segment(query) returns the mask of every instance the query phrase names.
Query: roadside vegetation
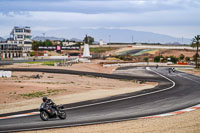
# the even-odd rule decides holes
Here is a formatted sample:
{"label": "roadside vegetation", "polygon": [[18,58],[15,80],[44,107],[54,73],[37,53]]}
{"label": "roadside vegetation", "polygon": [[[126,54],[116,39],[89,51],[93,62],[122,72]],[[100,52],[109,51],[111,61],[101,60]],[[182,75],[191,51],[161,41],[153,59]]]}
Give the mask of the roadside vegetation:
{"label": "roadside vegetation", "polygon": [[200,44],[200,35],[198,35],[193,38],[191,46],[194,47],[196,47],[196,54],[193,56],[194,58],[196,68],[200,68],[200,65],[198,61],[199,61],[199,53],[198,55]]}
{"label": "roadside vegetation", "polygon": [[53,44],[50,40],[47,40],[43,41],[33,41],[32,45],[32,49],[36,51],[37,51],[39,46],[52,46]]}
{"label": "roadside vegetation", "polygon": [[[180,54],[179,57],[173,56],[165,56],[165,57],[161,55],[159,56],[155,56],[154,58],[154,62],[160,62],[165,63],[163,62],[168,62],[168,59],[170,58],[169,62],[170,61],[175,64],[179,61],[182,62],[188,62],[192,61],[190,57],[185,57],[185,55],[184,54]],[[193,60],[194,62],[194,57]]]}
{"label": "roadside vegetation", "polygon": [[29,64],[38,64],[50,66],[54,66],[55,63],[61,63],[63,61],[35,61],[33,62],[26,62]]}
{"label": "roadside vegetation", "polygon": [[114,57],[117,58],[121,60],[128,61],[132,61],[133,60],[133,56],[132,56],[128,54],[129,55],[118,55]]}
{"label": "roadside vegetation", "polygon": [[196,68],[200,69],[198,68],[200,68],[199,60],[200,62],[199,56],[200,58],[198,51],[199,53],[200,41],[200,35],[198,35],[194,37],[191,44],[191,47],[195,47],[196,49],[196,54],[193,55],[192,59],[189,57],[185,57],[185,55],[184,54],[180,54],[179,57],[172,56],[168,56],[164,57],[161,55],[154,57],[154,62],[165,62],[170,61],[175,64],[179,61],[180,62],[185,62],[189,63],[190,61],[194,61],[195,63]]}
{"label": "roadside vegetation", "polygon": [[94,48],[90,48],[90,52],[93,53],[102,53],[114,50],[119,49],[118,47],[98,47]]}
{"label": "roadside vegetation", "polygon": [[20,94],[18,95],[24,98],[29,98],[27,99],[32,98],[37,98],[45,96],[49,96],[56,95],[62,92],[67,91],[66,89],[47,89],[47,91],[39,91],[31,93]]}

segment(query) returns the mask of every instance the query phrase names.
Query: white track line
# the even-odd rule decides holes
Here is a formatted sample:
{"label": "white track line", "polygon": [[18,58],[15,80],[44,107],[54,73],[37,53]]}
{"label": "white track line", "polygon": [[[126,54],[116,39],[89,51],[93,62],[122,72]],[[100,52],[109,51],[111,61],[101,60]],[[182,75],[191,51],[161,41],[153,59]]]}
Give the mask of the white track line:
{"label": "white track line", "polygon": [[171,82],[172,82],[173,85],[167,88],[160,90],[152,92],[147,93],[134,96],[131,96],[123,98],[116,99],[102,102],[90,104],[78,106],[64,109],[67,110],[69,110],[74,109],[86,107],[97,105],[108,103],[119,101],[125,100],[138,97],[144,96],[157,93],[172,89],[175,85],[175,82],[163,75],[157,72],[152,70],[148,67],[145,68],[149,71],[151,71],[168,80]]}

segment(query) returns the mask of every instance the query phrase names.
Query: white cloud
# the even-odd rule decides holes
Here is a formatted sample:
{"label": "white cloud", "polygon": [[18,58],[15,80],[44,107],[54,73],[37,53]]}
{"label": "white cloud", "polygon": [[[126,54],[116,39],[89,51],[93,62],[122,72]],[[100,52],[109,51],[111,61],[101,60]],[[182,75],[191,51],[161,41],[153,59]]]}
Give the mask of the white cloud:
{"label": "white cloud", "polygon": [[[106,0],[102,1],[98,0],[93,1],[89,0],[80,0],[74,1],[70,0],[66,1],[62,0],[54,1],[46,2],[48,1],[31,0],[27,1],[23,0],[10,1],[2,0],[0,3],[0,20],[0,25],[7,28],[1,29],[0,34],[8,33],[7,29],[10,29],[14,26],[23,25],[27,25],[32,27],[32,29],[37,30],[46,31],[71,28],[100,28],[98,27],[107,28],[113,28],[134,27],[138,29],[150,31],[155,31],[158,33],[165,33],[170,34],[174,36],[179,36],[181,31],[184,36],[192,36],[199,31],[200,23],[199,13],[200,11],[200,0]],[[178,30],[177,32],[176,26]],[[181,30],[181,26],[183,30]],[[172,28],[165,28],[170,27]]]}

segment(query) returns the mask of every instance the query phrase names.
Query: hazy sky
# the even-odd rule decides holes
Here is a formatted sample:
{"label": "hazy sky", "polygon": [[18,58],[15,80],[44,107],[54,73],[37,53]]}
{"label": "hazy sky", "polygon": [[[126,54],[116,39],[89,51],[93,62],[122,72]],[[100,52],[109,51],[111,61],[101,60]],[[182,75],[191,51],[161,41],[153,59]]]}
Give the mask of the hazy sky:
{"label": "hazy sky", "polygon": [[[76,29],[78,33],[78,29],[96,29],[100,28],[117,29],[125,29],[141,31],[147,31],[151,32],[164,34],[176,37],[180,37],[191,38],[200,33],[200,0],[100,0],[32,0],[0,0],[0,36],[4,36],[8,35],[14,26],[30,26],[33,32],[34,31],[46,32],[50,30],[69,29]],[[60,35],[63,37],[65,35]]]}

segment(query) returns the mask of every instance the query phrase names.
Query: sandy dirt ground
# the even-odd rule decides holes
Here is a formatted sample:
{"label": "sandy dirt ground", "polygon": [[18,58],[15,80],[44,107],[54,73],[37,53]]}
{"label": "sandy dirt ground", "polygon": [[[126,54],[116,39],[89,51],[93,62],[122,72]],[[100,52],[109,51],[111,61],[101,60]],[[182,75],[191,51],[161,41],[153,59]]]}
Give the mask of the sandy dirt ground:
{"label": "sandy dirt ground", "polygon": [[[139,84],[132,81],[126,81],[110,79],[101,78],[86,76],[82,76],[72,75],[40,73],[24,72],[13,72],[13,77],[8,79],[9,78],[0,78],[1,89],[0,90],[0,113],[5,113],[15,111],[25,110],[29,109],[38,108],[41,102],[42,95],[47,95],[51,98],[58,104],[63,104],[77,102],[86,100],[95,99],[111,96],[119,94],[127,93],[141,90],[154,87],[157,83],[151,83]],[[33,77],[38,74],[42,76],[39,80]],[[10,108],[11,105],[14,108]],[[38,93],[43,93],[41,95]]]}
{"label": "sandy dirt ground", "polygon": [[195,55],[195,51],[193,50],[161,50],[156,53],[159,54],[159,53],[165,57],[166,56],[173,56],[178,57],[182,54],[186,55],[184,56],[186,57],[190,57],[192,61],[193,54],[194,55]]}
{"label": "sandy dirt ground", "polygon": [[42,65],[38,63],[36,64],[20,63],[12,65],[9,65],[1,66],[1,68],[41,68],[58,69],[63,69],[72,70],[83,71],[92,72],[107,73],[111,74],[116,68],[117,67],[112,67],[106,68],[102,67],[102,65],[100,64],[98,64],[104,60],[92,60],[92,62],[90,63],[80,63],[74,64],[71,66],[50,66]]}

